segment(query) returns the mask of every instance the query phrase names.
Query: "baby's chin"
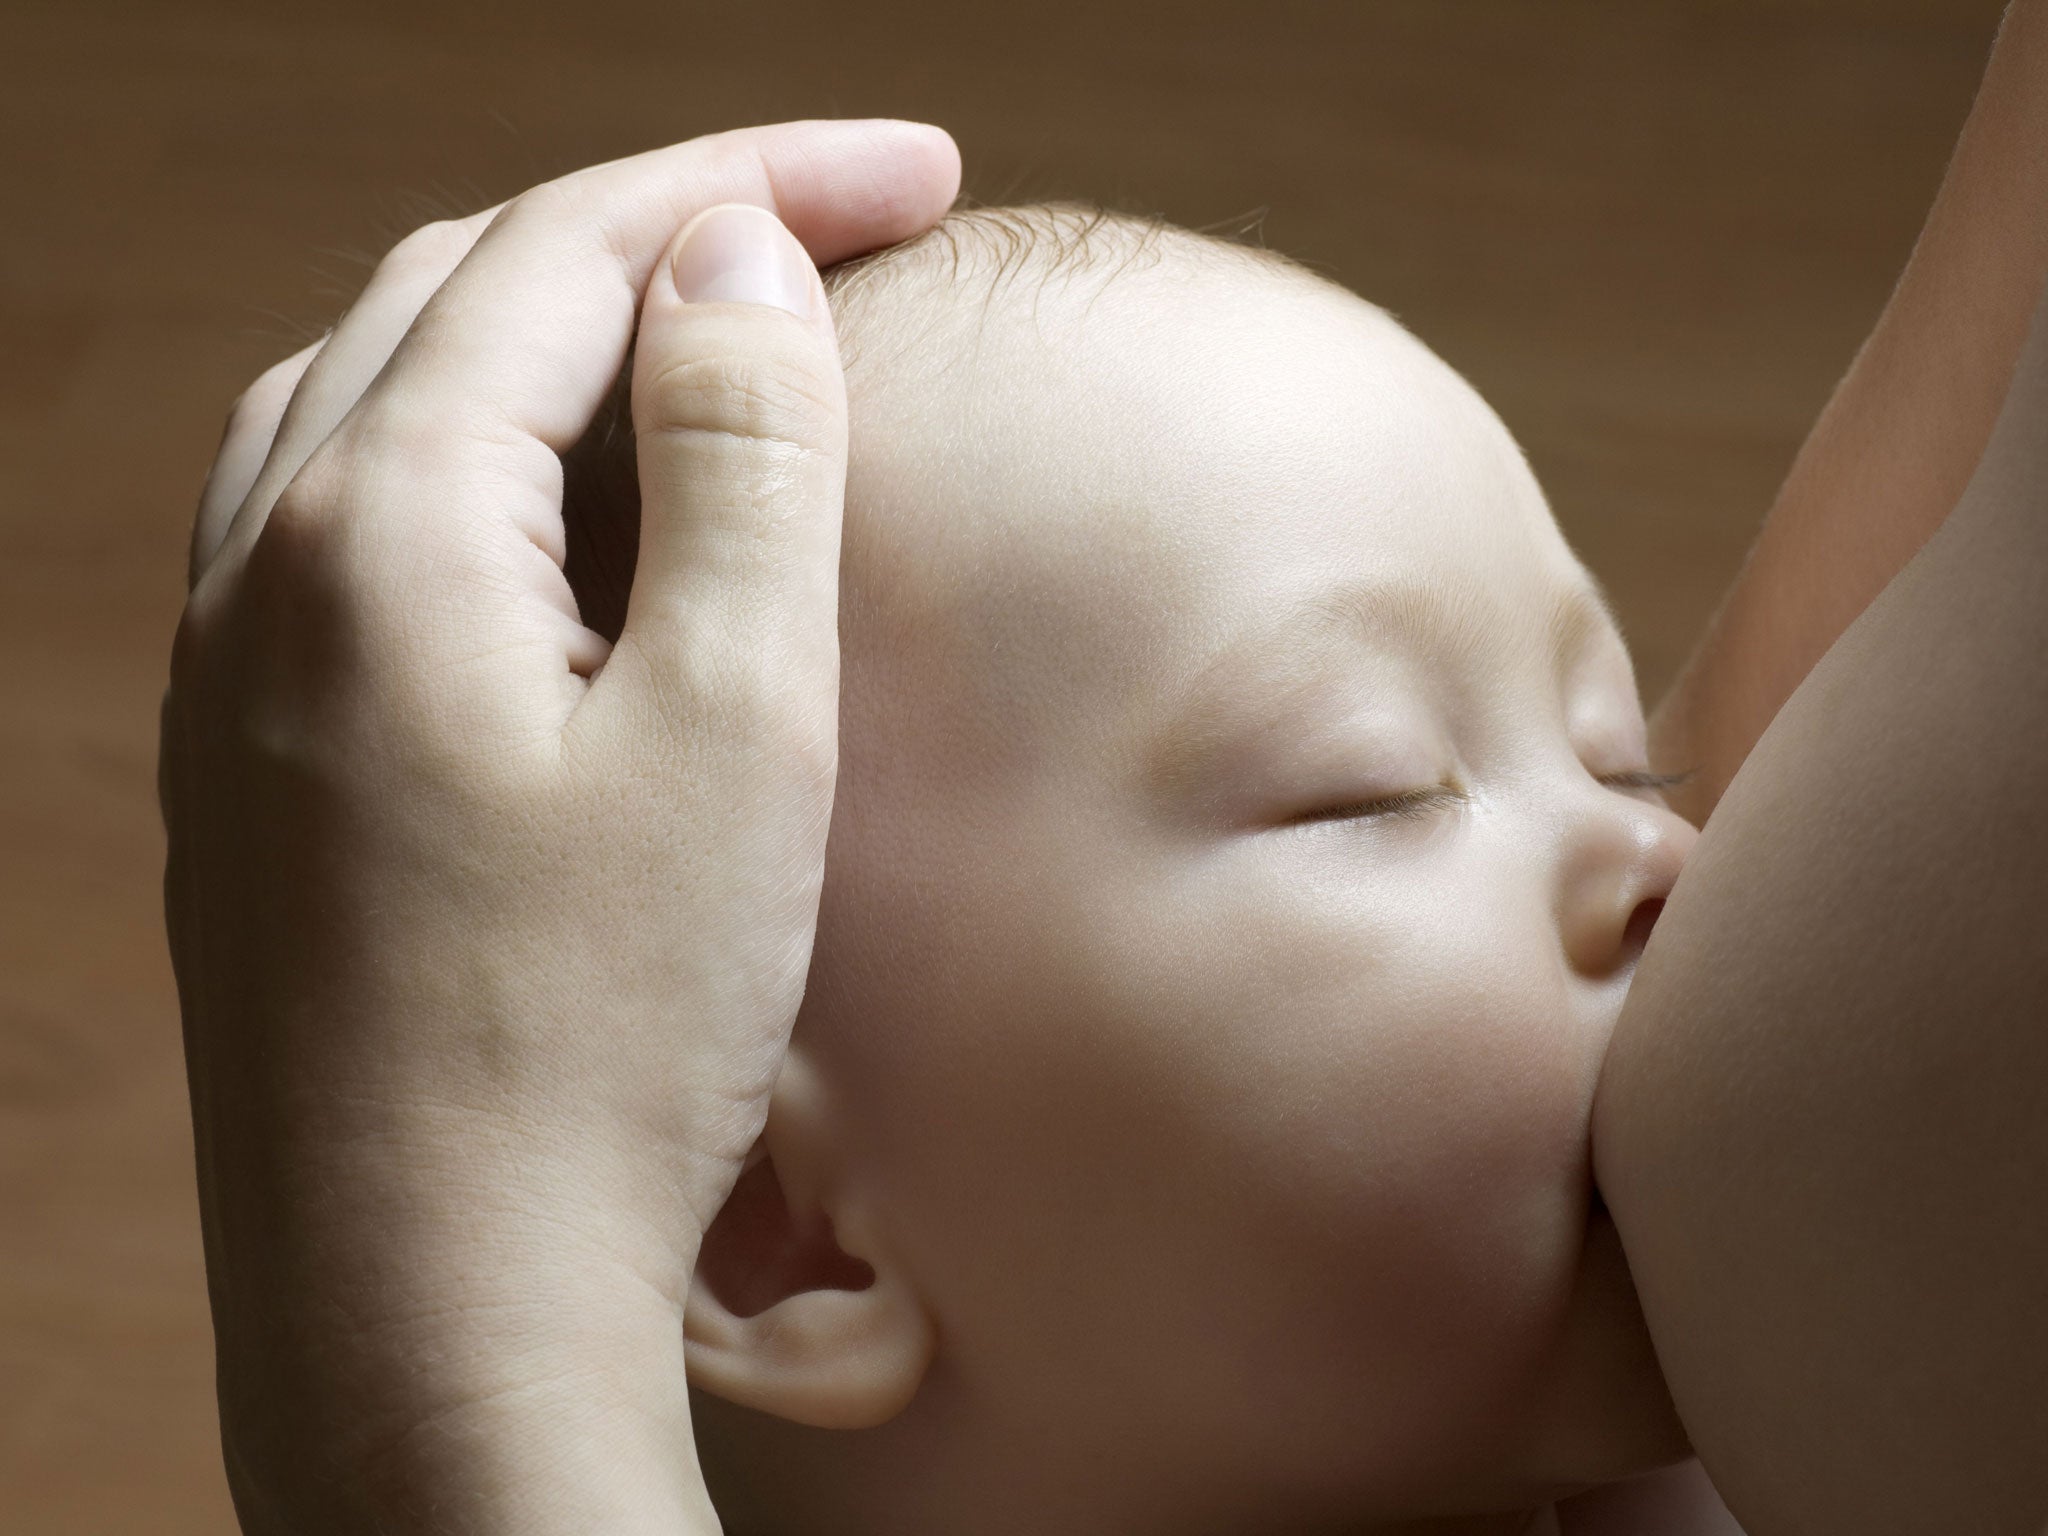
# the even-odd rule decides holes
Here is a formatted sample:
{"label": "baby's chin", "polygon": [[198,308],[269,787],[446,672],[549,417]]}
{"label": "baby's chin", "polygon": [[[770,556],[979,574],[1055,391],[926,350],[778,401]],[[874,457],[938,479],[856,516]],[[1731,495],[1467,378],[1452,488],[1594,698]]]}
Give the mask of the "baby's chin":
{"label": "baby's chin", "polygon": [[1578,1272],[1535,1429],[1528,1465],[1541,1477],[1557,1479],[1551,1498],[1561,1498],[1688,1459],[1693,1452],[1662,1374],[1619,1232],[1595,1180],[1586,1184],[1587,1209]]}
{"label": "baby's chin", "polygon": [[1557,1498],[1681,1461],[1692,1452],[1657,1361],[1619,1235],[1597,1191],[1592,1197],[1579,1270],[1566,1325],[1538,1412],[1526,1466]]}

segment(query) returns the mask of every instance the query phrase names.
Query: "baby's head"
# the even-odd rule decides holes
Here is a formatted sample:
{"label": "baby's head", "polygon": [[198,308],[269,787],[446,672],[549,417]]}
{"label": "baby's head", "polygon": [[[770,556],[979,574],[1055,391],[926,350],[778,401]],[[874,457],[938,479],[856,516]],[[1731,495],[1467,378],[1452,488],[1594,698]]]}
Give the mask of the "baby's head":
{"label": "baby's head", "polygon": [[842,762],[811,981],[760,1152],[706,1242],[687,1317],[694,1412],[712,1487],[731,1530],[854,1533],[1357,1531],[1466,1515],[1429,1530],[1507,1531],[1549,1497],[1683,1452],[1614,1234],[1591,1195],[1587,1125],[1594,1079],[1644,935],[1692,835],[1641,783],[1646,737],[1626,649],[1506,431],[1473,391],[1383,311],[1270,254],[1135,222],[1046,208],[963,214],[911,245],[834,276],[853,414],[843,572]]}

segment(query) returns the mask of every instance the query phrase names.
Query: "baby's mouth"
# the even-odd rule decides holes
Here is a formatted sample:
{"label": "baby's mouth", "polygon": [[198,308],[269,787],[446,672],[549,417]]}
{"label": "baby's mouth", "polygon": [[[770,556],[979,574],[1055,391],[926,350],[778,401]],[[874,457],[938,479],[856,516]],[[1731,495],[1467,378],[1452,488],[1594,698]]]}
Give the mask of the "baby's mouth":
{"label": "baby's mouth", "polygon": [[1665,905],[1664,898],[1651,898],[1640,903],[1631,915],[1625,928],[1624,941],[1634,955],[1640,956]]}

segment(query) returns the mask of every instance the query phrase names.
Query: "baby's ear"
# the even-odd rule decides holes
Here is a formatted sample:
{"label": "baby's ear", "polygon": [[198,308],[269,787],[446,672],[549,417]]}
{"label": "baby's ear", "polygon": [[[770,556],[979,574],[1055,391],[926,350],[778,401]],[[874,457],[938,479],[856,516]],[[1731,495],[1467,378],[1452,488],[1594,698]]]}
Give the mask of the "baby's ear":
{"label": "baby's ear", "polygon": [[761,1143],[704,1238],[685,1310],[685,1345],[690,1385],[754,1410],[818,1428],[852,1429],[879,1426],[906,1408],[922,1380],[936,1347],[933,1326],[904,1275],[847,1217],[837,1162],[807,1063],[792,1052],[778,1081]]}

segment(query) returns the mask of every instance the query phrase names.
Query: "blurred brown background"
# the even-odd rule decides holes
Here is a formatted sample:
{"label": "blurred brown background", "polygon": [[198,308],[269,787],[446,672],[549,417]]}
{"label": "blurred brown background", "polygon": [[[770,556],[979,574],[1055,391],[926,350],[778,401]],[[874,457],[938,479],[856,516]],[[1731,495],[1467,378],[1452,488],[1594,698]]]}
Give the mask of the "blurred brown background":
{"label": "blurred brown background", "polygon": [[1997,23],[1998,0],[1248,0],[1236,4],[1037,0],[1037,4],[390,0],[324,5],[7,2],[0,46],[0,1012],[0,1528],[9,1533],[232,1530],[214,1439],[209,1342],[174,999],[159,924],[153,721],[181,593],[186,523],[229,402],[247,380],[331,322],[383,247],[428,216],[485,205],[557,171],[721,127],[802,115],[914,115],[952,129],[978,197],[1088,195],[1199,225],[1261,217],[1266,242],[1312,261],[1398,313],[1489,395],[1527,447],[1569,534],[1616,597],[1649,696],[1666,683],[1732,570],[1806,426],[1883,301],[1939,176]]}

